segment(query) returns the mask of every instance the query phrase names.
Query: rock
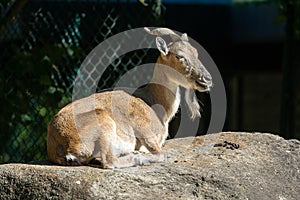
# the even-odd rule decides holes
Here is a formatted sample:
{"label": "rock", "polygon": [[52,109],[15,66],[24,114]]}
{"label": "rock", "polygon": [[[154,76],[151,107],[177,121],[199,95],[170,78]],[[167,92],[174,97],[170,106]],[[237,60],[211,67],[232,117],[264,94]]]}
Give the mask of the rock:
{"label": "rock", "polygon": [[300,195],[300,140],[285,140],[281,137],[270,134],[256,133],[240,133],[226,132],[228,133],[210,134],[194,138],[187,138],[168,140],[164,148],[165,156],[165,162],[152,164],[148,166],[144,166],[115,170],[105,170],[86,166],[78,167],[72,167],[54,166],[47,162],[40,162],[33,164],[10,164],[0,165],[0,199],[223,199],[273,199],[284,200],[299,199]]}

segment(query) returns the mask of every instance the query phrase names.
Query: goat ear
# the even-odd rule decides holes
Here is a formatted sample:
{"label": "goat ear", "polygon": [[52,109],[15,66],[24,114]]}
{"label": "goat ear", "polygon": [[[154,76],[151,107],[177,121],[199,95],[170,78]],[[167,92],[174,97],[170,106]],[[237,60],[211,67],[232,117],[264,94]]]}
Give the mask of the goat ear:
{"label": "goat ear", "polygon": [[164,39],[160,37],[156,37],[156,45],[159,51],[165,56],[168,54],[169,50],[166,43]]}
{"label": "goat ear", "polygon": [[188,42],[188,37],[186,33],[185,33],[181,35],[181,40],[184,41]]}

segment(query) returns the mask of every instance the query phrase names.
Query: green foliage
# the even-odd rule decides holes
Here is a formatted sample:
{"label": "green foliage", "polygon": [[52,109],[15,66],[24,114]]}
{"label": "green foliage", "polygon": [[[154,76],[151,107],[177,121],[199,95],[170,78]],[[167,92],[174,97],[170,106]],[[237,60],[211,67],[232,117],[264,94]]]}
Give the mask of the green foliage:
{"label": "green foliage", "polygon": [[45,142],[46,134],[43,138],[41,135],[46,133],[47,125],[58,109],[66,104],[70,101],[69,94],[64,87],[56,86],[51,76],[64,70],[64,66],[60,66],[64,63],[65,58],[72,59],[78,59],[81,55],[81,51],[79,47],[64,46],[57,44],[47,44],[41,47],[35,47],[30,50],[22,50],[14,46],[6,47],[1,61],[0,86],[3,95],[0,96],[0,100],[2,104],[1,109],[0,121],[1,125],[0,140],[9,142],[1,146],[1,151],[9,149],[13,150],[18,148],[18,152],[10,153],[15,157],[13,158],[5,154],[1,154],[0,162],[5,162],[9,160],[17,160],[23,157],[23,160],[32,159],[32,155],[22,155],[26,148],[31,147],[34,158],[43,158],[47,154],[39,149],[45,149]]}

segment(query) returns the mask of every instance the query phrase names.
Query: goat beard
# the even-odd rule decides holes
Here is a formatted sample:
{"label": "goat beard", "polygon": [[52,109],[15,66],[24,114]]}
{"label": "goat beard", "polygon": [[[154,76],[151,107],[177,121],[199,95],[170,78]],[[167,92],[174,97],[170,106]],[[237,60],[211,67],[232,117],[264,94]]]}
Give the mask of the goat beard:
{"label": "goat beard", "polygon": [[197,117],[201,117],[200,110],[200,106],[198,102],[198,100],[193,89],[186,89],[185,92],[185,100],[187,104],[190,111],[191,117],[192,121],[193,120]]}

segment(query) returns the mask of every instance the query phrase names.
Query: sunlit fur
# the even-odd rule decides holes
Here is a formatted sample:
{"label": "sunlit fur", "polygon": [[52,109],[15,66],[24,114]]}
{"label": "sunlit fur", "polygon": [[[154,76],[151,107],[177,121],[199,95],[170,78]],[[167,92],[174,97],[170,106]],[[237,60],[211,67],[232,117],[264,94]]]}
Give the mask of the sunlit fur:
{"label": "sunlit fur", "polygon": [[[60,165],[87,165],[93,163],[101,163],[100,167],[105,168],[118,168],[149,164],[149,162],[157,162],[162,161],[162,152],[161,148],[168,135],[168,124],[177,111],[180,104],[180,87],[184,88],[185,92],[185,99],[191,113],[191,119],[200,116],[198,101],[193,91],[195,89],[201,92],[208,91],[212,85],[211,76],[202,64],[198,58],[198,53],[196,49],[189,44],[187,34],[180,36],[169,29],[161,28],[152,31],[145,29],[149,34],[157,35],[157,48],[161,53],[157,60],[151,82],[145,89],[143,99],[132,96],[123,91],[114,91],[98,93],[82,99],[73,102],[61,109],[54,117],[48,127],[47,144],[47,148],[49,160]],[[144,147],[153,154],[145,155],[134,153],[142,147]],[[173,41],[167,45],[165,41],[158,36],[167,35],[172,37]]]}

